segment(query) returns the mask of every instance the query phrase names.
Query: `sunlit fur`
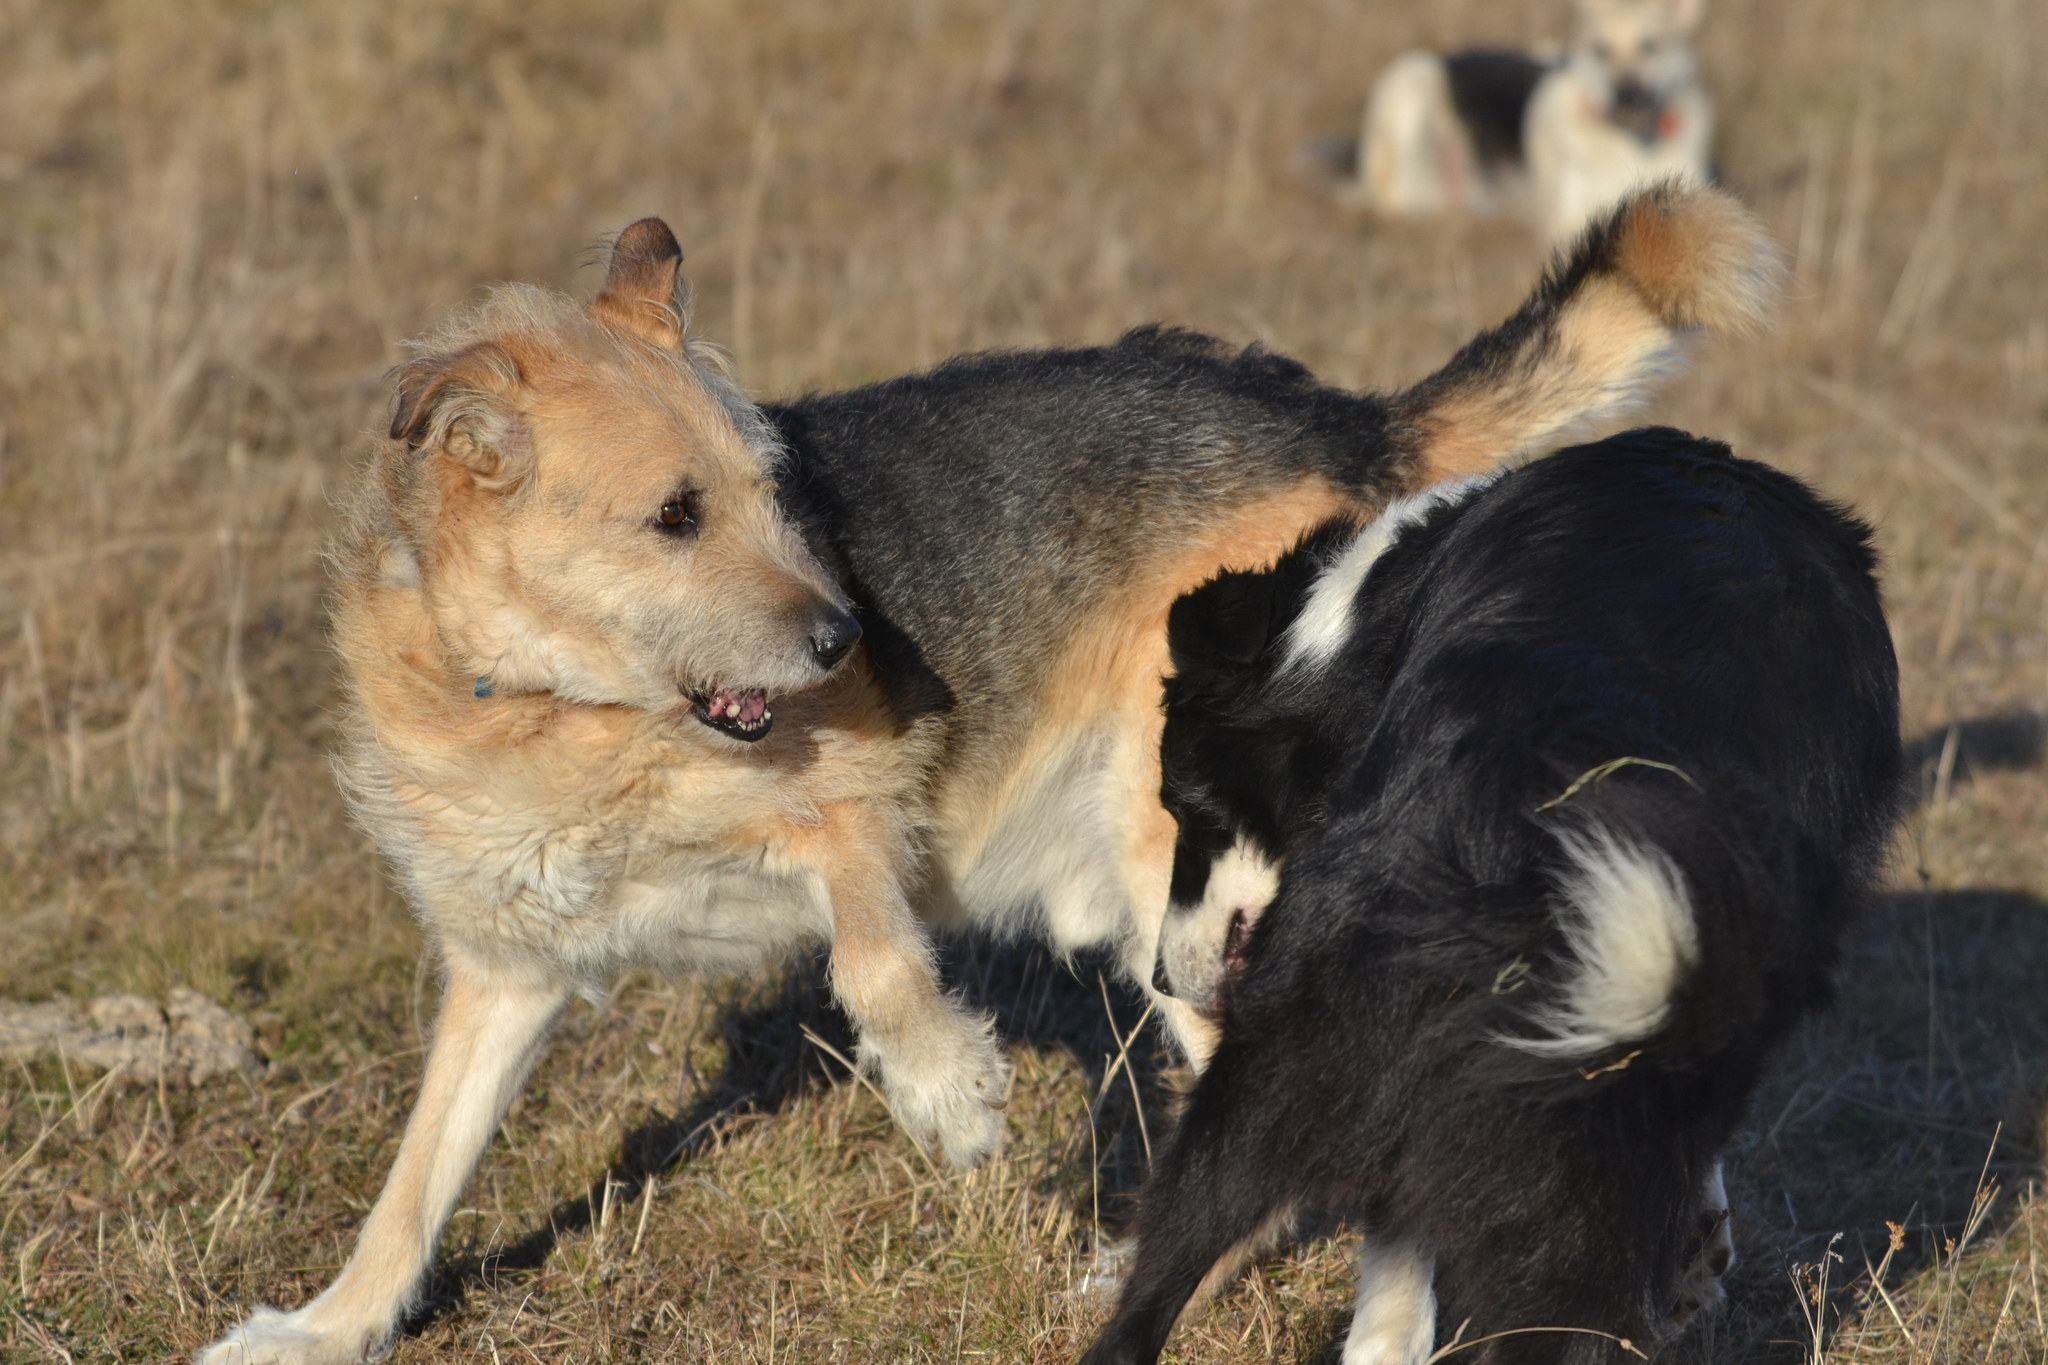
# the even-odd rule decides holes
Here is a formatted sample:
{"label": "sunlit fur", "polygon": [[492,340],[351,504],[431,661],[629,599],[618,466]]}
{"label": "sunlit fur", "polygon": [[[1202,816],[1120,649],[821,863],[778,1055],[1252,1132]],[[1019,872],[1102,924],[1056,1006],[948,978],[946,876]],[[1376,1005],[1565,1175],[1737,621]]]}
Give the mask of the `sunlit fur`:
{"label": "sunlit fur", "polygon": [[1161,928],[1154,984],[1204,1014],[1219,1012],[1232,937],[1241,937],[1262,914],[1278,889],[1280,868],[1277,860],[1240,836],[1212,862],[1200,900],[1192,904],[1172,903]]}
{"label": "sunlit fur", "polygon": [[1436,506],[1462,498],[1498,475],[1488,473],[1438,485],[1413,496],[1397,499],[1353,538],[1335,563],[1321,573],[1287,633],[1284,659],[1288,670],[1312,670],[1333,658],[1350,638],[1354,604],[1372,567],[1405,527],[1425,517]]}
{"label": "sunlit fur", "polygon": [[[1692,325],[1744,323],[1766,302],[1754,221],[1712,194],[1665,190],[1616,217],[1547,274],[1528,304],[1414,389],[1382,396],[1328,388],[1293,361],[1182,332],[1144,328],[1107,347],[964,358],[924,374],[756,410],[688,331],[679,249],[663,224],[643,219],[619,237],[602,291],[584,308],[534,290],[504,288],[432,338],[398,374],[390,436],[370,455],[334,553],[335,641],[349,689],[339,773],[354,810],[439,947],[449,981],[417,1108],[349,1265],[314,1303],[292,1314],[258,1313],[205,1354],[206,1362],[356,1360],[386,1342],[425,1275],[444,1220],[563,1001],[634,965],[691,973],[746,971],[829,943],[833,991],[859,1033],[858,1056],[910,1133],[965,1166],[1002,1141],[1008,1067],[989,1026],[943,989],[933,962],[935,924],[1039,935],[1062,952],[1101,946],[1147,983],[1166,905],[1175,826],[1158,801],[1161,686],[1172,603],[1218,571],[1270,565],[1314,525],[1364,521],[1395,497],[1540,449],[1559,432],[1637,401]],[[706,724],[706,695],[765,691],[773,721],[742,737]],[[821,663],[815,630],[853,609],[866,633],[850,654]],[[1191,1056],[1210,1036],[1201,1013],[1168,997],[1160,1009]],[[671,500],[692,513],[681,533],[656,523]]]}
{"label": "sunlit fur", "polygon": [[[682,705],[682,689],[734,684],[795,692],[819,680],[805,640],[817,603],[841,599],[776,503],[776,450],[756,419],[748,432],[731,415],[750,410],[718,369],[687,349],[656,346],[628,336],[564,299],[529,287],[500,286],[482,305],[430,337],[402,376],[429,408],[414,442],[392,440],[360,484],[346,537],[333,557],[346,611],[388,612],[397,602],[378,593],[413,594],[450,654],[449,665],[473,677],[487,675],[500,693],[549,693],[568,701],[670,710]],[[702,528],[688,538],[662,534],[654,524],[665,498],[689,492]]]}
{"label": "sunlit fur", "polygon": [[1598,826],[1587,830],[1560,829],[1557,840],[1567,869],[1558,877],[1559,924],[1572,964],[1552,1001],[1530,1014],[1537,1031],[1506,1038],[1507,1044],[1536,1055],[1584,1059],[1598,1057],[1628,1043],[1653,1036],[1669,1016],[1673,994],[1698,962],[1699,936],[1681,871],[1661,849],[1633,844]]}

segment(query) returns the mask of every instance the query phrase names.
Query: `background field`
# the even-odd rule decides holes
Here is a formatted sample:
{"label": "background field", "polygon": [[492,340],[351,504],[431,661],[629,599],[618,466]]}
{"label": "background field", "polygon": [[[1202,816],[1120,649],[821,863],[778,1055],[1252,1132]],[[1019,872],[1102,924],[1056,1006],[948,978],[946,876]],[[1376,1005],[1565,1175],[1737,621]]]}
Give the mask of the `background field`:
{"label": "background field", "polygon": [[[1373,70],[1410,43],[1557,36],[1563,0],[1399,6],[1352,0],[802,0],[652,4],[0,0],[0,998],[193,986],[254,1017],[269,1069],[246,1083],[101,1093],[54,1063],[0,1068],[0,1355],[12,1360],[163,1359],[195,1348],[256,1302],[302,1303],[337,1268],[397,1142],[435,992],[418,934],[337,802],[324,761],[334,696],[317,552],[402,342],[490,278],[593,289],[602,234],[658,211],[684,241],[702,329],[764,396],[888,375],[967,348],[1104,340],[1158,318],[1284,349],[1350,386],[1412,380],[1513,304],[1538,267],[1527,236],[1507,225],[1384,227],[1343,212],[1289,166],[1304,137],[1350,128]],[[1890,890],[1852,946],[1838,1014],[1806,1031],[1774,1073],[1735,1155],[1740,1266],[1730,1313],[1672,1349],[1675,1359],[2040,1360],[2048,1347],[2039,1265],[2048,1217],[2033,1201],[2048,1101],[2048,794],[2039,717],[2048,683],[2048,10],[2039,0],[1714,0],[1702,38],[1727,180],[1770,220],[1795,263],[1796,295],[1768,340],[1707,348],[1654,412],[1796,471],[1877,522],[1925,799],[1901,834]],[[1007,1153],[969,1177],[937,1173],[802,1032],[845,1043],[807,965],[780,981],[624,982],[608,1008],[577,1007],[466,1198],[432,1295],[396,1360],[1067,1360],[1105,1307],[1082,1281],[1100,1229],[1114,1231],[1166,1121],[1174,1080],[1148,1030],[1130,1045],[1138,1086],[1106,1066],[1140,1013],[1088,965],[967,944],[950,965],[1018,1041]],[[1348,1269],[1341,1236],[1268,1263],[1182,1330],[1179,1360],[1321,1360],[1345,1317]]]}

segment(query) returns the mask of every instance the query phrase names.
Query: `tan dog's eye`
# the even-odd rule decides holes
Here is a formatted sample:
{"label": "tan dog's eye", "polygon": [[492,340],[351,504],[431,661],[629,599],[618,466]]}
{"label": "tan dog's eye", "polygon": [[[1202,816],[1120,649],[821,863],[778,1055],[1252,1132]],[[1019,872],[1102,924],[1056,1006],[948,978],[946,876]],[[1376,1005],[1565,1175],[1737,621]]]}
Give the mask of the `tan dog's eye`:
{"label": "tan dog's eye", "polygon": [[680,532],[693,530],[697,527],[695,510],[689,499],[682,495],[677,495],[663,503],[657,515],[657,525],[665,531]]}

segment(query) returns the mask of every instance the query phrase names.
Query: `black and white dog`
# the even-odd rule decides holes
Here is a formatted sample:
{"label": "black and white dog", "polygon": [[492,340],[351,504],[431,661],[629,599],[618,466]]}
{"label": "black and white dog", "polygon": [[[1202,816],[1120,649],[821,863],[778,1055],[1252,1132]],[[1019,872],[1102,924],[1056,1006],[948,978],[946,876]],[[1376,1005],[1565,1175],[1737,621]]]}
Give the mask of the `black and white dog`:
{"label": "black and white dog", "polygon": [[1367,103],[1358,148],[1358,174],[1345,195],[1387,216],[1508,213],[1526,218],[1554,245],[1568,240],[1634,186],[1678,176],[1710,181],[1714,112],[1691,40],[1701,18],[1703,0],[1575,0],[1573,37],[1559,58],[1506,49],[1476,48],[1449,54],[1415,50],[1394,60],[1378,78]]}
{"label": "black and white dog", "polygon": [[1188,1297],[1219,1259],[1298,1207],[1342,1210],[1367,1231],[1346,1365],[1418,1365],[1439,1339],[1479,1340],[1485,1360],[1602,1361],[1658,1335],[1681,1305],[1680,1266],[1699,1249],[1698,1206],[1771,1048],[1826,995],[1837,940],[1884,855],[1902,789],[1896,670],[1866,527],[1788,476],[1671,429],[1644,429],[1406,501],[1361,530],[1326,529],[1270,572],[1225,575],[1174,606],[1163,793],[1180,826],[1157,985],[1223,1011],[1222,1040],[1155,1175],[1139,1217],[1137,1256],[1120,1304],[1087,1365],[1154,1361]]}

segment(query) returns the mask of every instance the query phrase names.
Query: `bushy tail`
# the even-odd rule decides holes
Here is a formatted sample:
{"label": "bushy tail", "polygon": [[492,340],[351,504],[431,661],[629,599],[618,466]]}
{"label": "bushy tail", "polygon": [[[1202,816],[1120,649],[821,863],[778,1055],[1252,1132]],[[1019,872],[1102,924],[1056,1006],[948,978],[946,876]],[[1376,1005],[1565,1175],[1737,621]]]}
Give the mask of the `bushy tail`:
{"label": "bushy tail", "polygon": [[1813,877],[1803,893],[1796,886],[1796,862],[1775,832],[1788,819],[1762,790],[1712,796],[1679,777],[1653,772],[1637,777],[1619,772],[1580,791],[1549,825],[1559,853],[1553,903],[1565,954],[1535,965],[1520,1025],[1501,1040],[1510,1051],[1539,1062],[1535,1074],[1591,1079],[1630,1068],[1694,1067],[1729,1048],[1764,1046],[1822,998],[1832,949],[1826,926],[1855,888],[1840,876]]}
{"label": "bushy tail", "polygon": [[1783,270],[1780,251],[1759,219],[1726,193],[1676,179],[1639,191],[1585,231],[1569,250],[1559,253],[1527,302],[1502,325],[1473,339],[1444,368],[1394,399],[1395,421],[1417,457],[1417,486],[1475,473],[1505,461],[1557,448],[1625,415],[1643,402],[1652,383],[1675,366],[1686,334],[1705,328],[1737,332],[1759,327],[1775,303]]}

